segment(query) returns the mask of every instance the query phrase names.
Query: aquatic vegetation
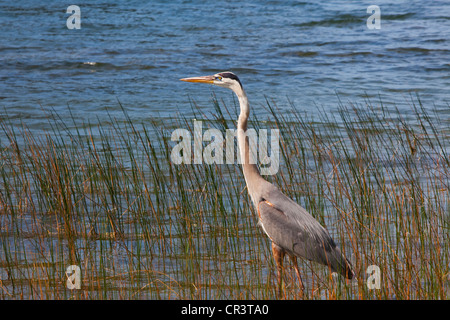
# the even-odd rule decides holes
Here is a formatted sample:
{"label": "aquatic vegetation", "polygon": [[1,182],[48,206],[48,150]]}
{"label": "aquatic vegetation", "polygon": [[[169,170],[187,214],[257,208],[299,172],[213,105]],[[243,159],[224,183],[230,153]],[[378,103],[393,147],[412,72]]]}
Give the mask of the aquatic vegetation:
{"label": "aquatic vegetation", "polygon": [[[38,136],[25,126],[18,127],[2,114],[0,137],[0,299],[273,299],[277,297],[276,274],[268,240],[258,226],[238,164],[174,164],[170,157],[174,142],[169,139],[176,127],[193,131],[193,120],[180,116],[155,119],[150,123],[130,118],[124,109],[122,117],[110,117],[108,122],[77,123],[74,119],[60,119],[55,113],[49,116],[50,131]],[[350,282],[330,275],[326,267],[306,261],[299,261],[305,286],[305,299],[449,299],[450,269],[449,118],[440,116],[440,110],[426,111],[418,99],[411,102],[411,113],[407,115],[380,103],[367,103],[363,106],[340,106],[336,113],[322,111],[316,120],[301,114],[293,104],[290,110],[278,113],[274,102],[266,101],[272,120],[252,118],[249,126],[255,129],[280,129],[280,172],[268,178],[309,211],[327,228],[357,270],[357,280]],[[193,103],[192,108],[205,127],[224,130],[235,127],[233,109],[214,99],[212,115],[205,115]],[[297,299],[299,291],[294,270],[285,262],[286,299]],[[80,266],[81,289],[68,290],[66,270],[71,265]],[[371,264],[379,267],[380,275],[378,289],[368,287],[369,274],[365,272]]]}

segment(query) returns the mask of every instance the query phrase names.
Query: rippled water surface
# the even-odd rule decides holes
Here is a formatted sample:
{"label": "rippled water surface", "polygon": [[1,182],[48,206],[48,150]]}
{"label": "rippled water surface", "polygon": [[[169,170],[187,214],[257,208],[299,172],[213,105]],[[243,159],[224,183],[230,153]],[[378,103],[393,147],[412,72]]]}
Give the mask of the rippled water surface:
{"label": "rippled water surface", "polygon": [[[82,298],[270,298],[275,298],[275,272],[268,239],[261,230],[257,231],[256,217],[250,208],[240,167],[176,166],[169,160],[168,133],[173,127],[187,125],[202,112],[214,120],[213,93],[233,111],[234,96],[229,90],[182,82],[178,79],[230,70],[239,75],[259,120],[269,117],[266,99],[283,111],[298,111],[293,114],[282,114],[283,151],[279,173],[271,178],[294,199],[322,219],[365,277],[364,268],[375,263],[384,266],[383,280],[394,274],[387,290],[376,290],[381,298],[448,298],[448,282],[442,285],[448,274],[448,217],[443,215],[448,206],[448,131],[450,120],[450,1],[261,1],[109,1],[97,0],[78,2],[0,0],[0,298]],[[352,103],[362,107],[368,100],[376,104],[367,115],[377,114],[380,100],[384,106],[398,106],[402,117],[389,107],[375,123],[363,115],[357,122],[340,127],[330,120],[310,127],[304,117],[337,112],[340,102],[350,111]],[[83,290],[73,294],[66,289],[65,269],[75,263],[83,268]],[[314,283],[316,266],[303,268],[311,299],[329,298],[322,282]],[[67,29],[67,5],[75,4],[81,8],[81,29]],[[368,5],[377,4],[381,9],[381,29],[368,30]],[[375,298],[356,283],[338,297]],[[72,114],[76,124],[90,122],[91,126],[73,133]],[[69,128],[48,119],[50,112],[58,115]],[[400,121],[407,112],[415,114],[410,123]],[[291,285],[289,298],[296,298],[296,287]],[[42,132],[53,134],[53,138],[40,139]],[[130,118],[125,123],[121,104]],[[420,100],[424,109],[410,106]],[[29,129],[12,130],[24,123]],[[218,120],[217,127],[228,125]],[[425,123],[429,113],[433,121]]]}
{"label": "rippled water surface", "polygon": [[255,108],[264,115],[265,97],[275,100],[280,108],[288,107],[290,101],[301,111],[312,112],[319,106],[332,110],[338,103],[337,93],[344,102],[362,103],[365,96],[401,107],[406,106],[411,94],[420,96],[427,107],[447,108],[449,99],[450,69],[450,5],[448,1],[378,1],[381,11],[381,30],[367,29],[367,4],[356,1],[163,1],[86,1],[79,4],[81,11],[81,30],[66,28],[67,6],[59,1],[30,1],[0,1],[0,106],[11,117],[38,129],[45,125],[43,109],[53,108],[64,117],[68,104],[79,118],[105,117],[105,107],[112,112],[119,110],[118,99],[133,117],[149,118],[190,112],[189,97],[205,108],[210,108],[211,91],[228,101],[233,95],[221,89],[179,82],[178,78],[232,70],[239,75]]}

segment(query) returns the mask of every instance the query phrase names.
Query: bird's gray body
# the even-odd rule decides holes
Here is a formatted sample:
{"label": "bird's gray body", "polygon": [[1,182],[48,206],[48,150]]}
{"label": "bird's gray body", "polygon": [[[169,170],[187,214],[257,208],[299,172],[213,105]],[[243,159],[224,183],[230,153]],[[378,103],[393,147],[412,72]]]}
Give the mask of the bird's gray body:
{"label": "bird's gray body", "polygon": [[264,180],[260,188],[253,193],[254,203],[255,208],[260,220],[260,225],[269,238],[277,245],[290,254],[320,263],[329,267],[333,272],[337,272],[350,279],[353,276],[349,262],[341,252],[325,228],[321,226],[319,222],[302,207],[285,195],[276,187],[272,184]]}

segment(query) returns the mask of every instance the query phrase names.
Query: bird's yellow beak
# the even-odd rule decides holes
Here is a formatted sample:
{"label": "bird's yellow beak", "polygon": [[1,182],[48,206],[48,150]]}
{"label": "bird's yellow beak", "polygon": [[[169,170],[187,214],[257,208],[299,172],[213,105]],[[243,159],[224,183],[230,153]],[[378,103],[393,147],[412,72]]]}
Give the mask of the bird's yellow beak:
{"label": "bird's yellow beak", "polygon": [[214,82],[214,76],[203,76],[199,77],[195,77],[179,79],[182,81],[188,82],[205,83],[213,84]]}

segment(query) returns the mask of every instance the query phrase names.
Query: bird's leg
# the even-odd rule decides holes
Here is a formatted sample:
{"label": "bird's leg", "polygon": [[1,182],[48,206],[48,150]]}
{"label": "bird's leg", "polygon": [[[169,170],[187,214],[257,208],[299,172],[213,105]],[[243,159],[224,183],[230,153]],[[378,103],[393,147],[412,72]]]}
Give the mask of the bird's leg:
{"label": "bird's leg", "polygon": [[303,294],[304,288],[300,273],[298,268],[297,257],[293,255],[290,255],[291,260],[294,266],[294,268],[296,272],[299,282],[300,290],[301,288],[301,292],[300,294],[302,298],[303,296]]}
{"label": "bird's leg", "polygon": [[282,276],[283,260],[285,253],[283,249],[274,243],[272,241],[272,250],[273,254],[277,267],[277,277],[279,289],[279,294],[281,298],[282,296]]}

